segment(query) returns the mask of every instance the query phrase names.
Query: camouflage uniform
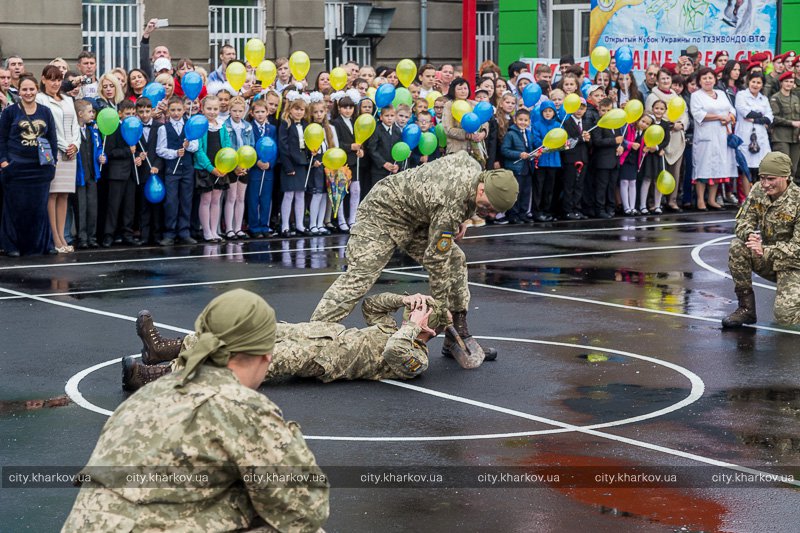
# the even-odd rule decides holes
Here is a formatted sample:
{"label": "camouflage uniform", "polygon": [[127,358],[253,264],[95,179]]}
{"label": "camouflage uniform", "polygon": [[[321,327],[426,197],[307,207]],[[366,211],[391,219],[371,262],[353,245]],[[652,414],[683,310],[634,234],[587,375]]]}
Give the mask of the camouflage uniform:
{"label": "camouflage uniform", "polygon": [[432,296],[454,312],[467,310],[470,297],[467,281],[467,270],[465,254],[453,241],[461,223],[476,212],[476,192],[482,170],[479,164],[465,152],[460,152],[386,178],[376,184],[358,208],[356,223],[351,230],[346,252],[348,267],[325,293],[311,317],[311,321],[338,322],[348,315],[357,303],[375,283],[396,249],[400,248],[425,268],[429,275]]}
{"label": "camouflage uniform", "polygon": [[[800,324],[800,188],[789,180],[789,185],[785,192],[773,202],[765,192],[759,182],[754,185],[745,203],[738,213],[735,230],[736,238],[732,241],[729,253],[729,268],[737,290],[752,290],[752,276],[753,272],[768,280],[778,282],[774,307],[774,314],[777,322],[785,324]],[[763,257],[758,257],[745,246],[749,234],[758,230],[761,232],[764,253]]]}
{"label": "camouflage uniform", "polygon": [[[229,369],[201,364],[195,378],[180,389],[174,388],[180,374],[169,375],[143,388],[123,403],[105,424],[97,445],[83,474],[91,476],[91,482],[84,482],[62,532],[153,531],[188,531],[204,532],[227,531],[263,526],[262,531],[317,531],[328,517],[329,507],[327,484],[303,438],[298,424],[284,420],[278,407],[259,392],[245,387]],[[142,473],[167,472],[168,467],[178,468],[181,473],[207,475],[209,479],[186,483],[138,484],[125,477],[141,468]],[[280,485],[274,482],[261,483],[247,478],[248,466],[259,472],[300,473],[316,476],[313,484]],[[102,467],[119,466],[117,470]]]}

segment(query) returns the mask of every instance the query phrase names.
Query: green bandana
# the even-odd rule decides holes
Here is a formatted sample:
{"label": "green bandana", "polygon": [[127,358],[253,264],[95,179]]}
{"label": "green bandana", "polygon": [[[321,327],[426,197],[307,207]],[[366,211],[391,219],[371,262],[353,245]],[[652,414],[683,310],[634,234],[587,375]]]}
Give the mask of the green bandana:
{"label": "green bandana", "polygon": [[508,170],[497,170],[485,171],[480,174],[480,180],[484,183],[485,193],[493,208],[498,212],[503,212],[509,210],[516,202],[519,192],[519,185],[513,173]]}
{"label": "green bandana", "polygon": [[[447,315],[447,308],[438,301],[434,300],[434,303],[430,307],[432,308],[432,312],[428,319],[428,327],[434,330],[440,327],[445,326],[449,323]],[[408,321],[410,317],[411,311],[408,307],[404,307],[403,317],[403,321]]]}
{"label": "green bandana", "polygon": [[194,378],[198,365],[209,363],[219,367],[226,366],[232,354],[264,355],[272,352],[275,343],[276,331],[275,311],[258,295],[242,289],[237,289],[225,293],[212,300],[198,317],[195,323],[197,342],[192,348],[179,354],[179,361],[184,367],[177,387],[181,387]]}

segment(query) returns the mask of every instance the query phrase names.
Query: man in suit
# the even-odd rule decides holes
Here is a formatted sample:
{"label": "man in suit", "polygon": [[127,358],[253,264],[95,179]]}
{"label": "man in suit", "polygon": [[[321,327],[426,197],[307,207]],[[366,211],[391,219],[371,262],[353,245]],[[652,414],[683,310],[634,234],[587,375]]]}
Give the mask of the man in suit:
{"label": "man in suit", "polygon": [[139,183],[137,194],[140,207],[139,211],[141,242],[146,243],[150,242],[156,243],[162,238],[163,228],[163,206],[159,204],[151,204],[144,196],[144,189],[151,174],[159,174],[163,168],[162,159],[156,154],[158,124],[152,120],[152,102],[145,96],[136,101],[136,112],[143,125],[143,133],[138,148],[139,158],[145,162],[136,169]]}
{"label": "man in suit", "polygon": [[580,209],[583,190],[583,183],[586,175],[589,158],[590,127],[585,116],[587,105],[585,100],[581,97],[581,104],[578,110],[566,119],[563,126],[569,137],[567,149],[562,153],[563,184],[562,199],[562,208],[566,219],[577,220],[588,218]]}
{"label": "man in suit", "polygon": [[[110,163],[104,167],[105,174],[103,179],[107,180],[108,192],[104,226],[103,231],[104,235],[101,247],[108,248],[113,244],[116,236],[121,237],[122,243],[132,246],[138,246],[142,242],[133,237],[133,226],[135,210],[136,178],[137,167],[141,165],[141,159],[135,156],[136,147],[129,147],[122,137],[121,132],[118,128],[115,133],[108,137],[106,143],[106,151]],[[124,100],[119,104],[118,111],[121,120],[134,115],[136,106],[129,100]]]}
{"label": "man in suit", "polygon": [[380,120],[381,124],[377,126],[374,133],[366,143],[366,148],[370,155],[371,163],[371,173],[373,186],[383,178],[391,174],[396,174],[399,170],[399,166],[392,156],[392,147],[398,142],[402,141],[402,134],[399,128],[395,124],[396,113],[393,106],[389,105],[381,109]]}

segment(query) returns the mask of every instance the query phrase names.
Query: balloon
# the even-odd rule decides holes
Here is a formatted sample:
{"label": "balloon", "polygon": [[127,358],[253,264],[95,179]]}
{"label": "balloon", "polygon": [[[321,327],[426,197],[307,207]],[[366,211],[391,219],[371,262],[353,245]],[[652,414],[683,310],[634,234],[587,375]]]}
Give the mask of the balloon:
{"label": "balloon", "polygon": [[647,147],[655,147],[659,145],[664,139],[665,133],[662,127],[658,125],[651,125],[645,130],[644,137],[644,142]]}
{"label": "balloon", "polygon": [[157,82],[152,82],[147,84],[143,90],[142,95],[143,97],[147,97],[151,102],[153,107],[157,106],[165,96],[165,90],[164,86]]}
{"label": "balloon", "polygon": [[113,134],[119,126],[120,122],[119,116],[114,108],[103,108],[97,115],[96,120],[97,126],[100,132],[105,136]]}
{"label": "balloon", "polygon": [[184,130],[186,139],[190,141],[200,139],[207,133],[209,126],[208,121],[204,115],[198,114],[188,118]]}
{"label": "balloon", "polygon": [[442,123],[435,125],[434,132],[436,137],[438,141],[438,146],[441,148],[445,148],[447,144],[447,140],[445,132]]}
{"label": "balloon", "polygon": [[291,73],[295,80],[300,81],[305,79],[310,69],[310,58],[304,51],[296,51],[290,56],[289,63]]}
{"label": "balloon", "polygon": [[421,136],[421,130],[417,124],[409,123],[404,128],[402,132],[402,139],[412,150],[418,146]]}
{"label": "balloon", "polygon": [[396,91],[395,87],[389,83],[384,83],[377,88],[375,95],[375,103],[378,108],[382,108],[392,104],[395,97]]}
{"label": "balloon", "polygon": [[588,95],[588,91],[590,87],[590,85],[582,85],[580,90],[582,94],[585,99],[588,99],[589,93]]}
{"label": "balloon", "polygon": [[400,87],[395,89],[395,96],[391,104],[396,107],[401,104],[409,105],[408,106],[413,108],[413,99],[411,94],[409,90],[404,87]]}
{"label": "balloon", "polygon": [[542,93],[541,87],[536,83],[529,83],[523,90],[522,96],[524,105],[529,108],[535,106],[541,97]]}
{"label": "balloon", "polygon": [[367,114],[363,114],[358,116],[354,124],[354,136],[356,144],[362,144],[370,138],[376,127],[376,122],[373,116]]}
{"label": "balloon", "polygon": [[322,162],[325,168],[331,170],[338,170],[346,164],[347,156],[343,149],[337,148],[330,148],[323,155]]}
{"label": "balloon", "polygon": [[492,106],[489,102],[479,102],[474,107],[473,111],[478,117],[482,123],[486,123],[492,118],[494,114],[494,110]]}
{"label": "balloon", "polygon": [[464,115],[461,120],[461,126],[467,133],[471,134],[476,132],[480,129],[481,121],[477,114],[473,112],[471,112]]}
{"label": "balloon", "polygon": [[144,195],[149,202],[155,204],[162,202],[165,197],[166,191],[163,183],[157,174],[150,174],[150,176],[145,184]]}
{"label": "balloon", "polygon": [[426,97],[425,97],[429,105],[429,109],[433,109],[436,99],[440,98],[444,95],[438,91],[433,90],[427,93]]}
{"label": "balloon", "polygon": [[316,123],[312,123],[307,126],[304,131],[304,139],[306,147],[313,152],[319,150],[324,140],[324,131],[321,125]]}
{"label": "balloon", "polygon": [[187,71],[181,80],[181,86],[184,92],[185,96],[191,100],[197,99],[203,87],[203,81],[201,75],[194,71]]}
{"label": "balloon", "polygon": [[265,52],[265,46],[261,39],[255,38],[250,38],[245,45],[245,56],[246,60],[252,67],[256,67],[264,60]]}
{"label": "balloon", "polygon": [[677,96],[668,101],[667,113],[668,121],[675,122],[685,113],[686,107],[685,101],[681,96]]}
{"label": "balloon", "polygon": [[624,107],[624,111],[626,115],[626,121],[628,124],[632,124],[636,122],[642,116],[644,109],[642,103],[638,100],[634,99],[630,99]]}
{"label": "balloon", "polygon": [[611,59],[610,51],[606,47],[602,46],[597,46],[591,53],[590,57],[592,66],[598,71],[602,71],[606,70],[610,63]]}
{"label": "balloon", "polygon": [[265,60],[260,63],[256,69],[256,78],[262,82],[262,86],[265,87],[271,86],[275,79],[277,74],[277,70],[275,64],[269,60]]}
{"label": "balloon", "polygon": [[622,127],[626,122],[626,112],[622,109],[612,109],[600,118],[597,124],[598,127],[606,129],[616,129]]}
{"label": "balloon", "polygon": [[367,90],[367,97],[371,99],[374,103],[375,101],[375,97],[377,90],[375,87],[370,86]]}
{"label": "balloon", "polygon": [[465,114],[472,113],[472,107],[470,103],[465,100],[456,100],[452,103],[451,112],[453,117],[456,121],[460,122]]}
{"label": "balloon", "polygon": [[579,96],[575,93],[571,93],[564,98],[563,105],[564,111],[568,114],[572,114],[576,112],[579,108],[581,104],[581,100]]}
{"label": "balloon", "polygon": [[276,142],[270,137],[265,135],[256,143],[256,150],[258,158],[261,161],[273,165],[277,159],[278,149]]}
{"label": "balloon", "polygon": [[348,78],[347,72],[341,67],[336,67],[330,71],[329,78],[330,76],[330,83],[332,87],[335,91],[340,91],[346,86]]}
{"label": "balloon", "polygon": [[215,156],[214,164],[216,169],[220,171],[221,173],[226,174],[234,170],[238,163],[238,158],[237,153],[233,148],[227,147],[219,150]]}
{"label": "balloon", "polygon": [[656,186],[659,192],[660,192],[664,195],[669,195],[675,190],[676,184],[674,176],[665,169],[658,174],[656,182]]}
{"label": "balloon", "polygon": [[237,151],[237,156],[238,166],[244,169],[249,169],[253,167],[258,159],[256,151],[252,146],[246,145],[242,145]]}
{"label": "balloon", "polygon": [[226,69],[226,77],[228,82],[234,90],[238,92],[241,89],[245,82],[247,73],[246,68],[241,62],[231,62]]}
{"label": "balloon", "polygon": [[138,144],[143,132],[143,125],[139,117],[131,116],[122,121],[120,128],[121,135],[128,146],[134,146]]}
{"label": "balloon", "polygon": [[615,53],[616,67],[620,74],[627,74],[633,69],[633,53],[631,49],[628,45],[623,45],[617,49]]}
{"label": "balloon", "polygon": [[438,140],[435,134],[430,132],[424,132],[421,136],[418,146],[419,151],[422,155],[427,156],[433,153],[437,149],[438,145]]}
{"label": "balloon", "polygon": [[553,150],[559,149],[565,145],[568,137],[567,132],[562,128],[556,128],[547,132],[543,140],[543,145],[547,148]]}
{"label": "balloon", "polygon": [[398,142],[392,147],[391,154],[394,161],[399,162],[405,161],[410,155],[411,151],[410,147],[404,142],[400,141],[402,142]]}
{"label": "balloon", "polygon": [[408,87],[415,79],[417,75],[417,68],[414,62],[409,59],[404,59],[399,61],[396,67],[396,73],[399,80],[403,86]]}

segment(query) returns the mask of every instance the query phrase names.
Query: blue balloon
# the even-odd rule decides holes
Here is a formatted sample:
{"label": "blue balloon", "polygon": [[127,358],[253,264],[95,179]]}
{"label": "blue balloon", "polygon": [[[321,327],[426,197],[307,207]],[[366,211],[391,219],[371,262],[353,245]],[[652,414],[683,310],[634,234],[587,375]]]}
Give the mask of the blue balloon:
{"label": "blue balloon", "polygon": [[589,96],[589,89],[590,85],[582,85],[581,90],[581,92],[586,100]]}
{"label": "blue balloon", "polygon": [[482,123],[486,123],[493,117],[494,113],[494,109],[492,105],[488,102],[478,102],[473,109],[473,112],[478,116]]}
{"label": "blue balloon", "polygon": [[150,99],[153,107],[157,106],[165,96],[165,89],[160,83],[156,82],[151,82],[146,85],[142,92],[142,96]]}
{"label": "blue balloon", "polygon": [[614,57],[616,61],[616,66],[620,74],[627,74],[633,69],[633,53],[630,47],[626,45],[623,45],[616,50]]}
{"label": "blue balloon", "polygon": [[278,151],[277,143],[269,136],[263,136],[256,144],[256,151],[259,160],[273,165],[277,159]]}
{"label": "blue balloon", "polygon": [[197,99],[203,87],[202,77],[196,71],[190,71],[185,73],[181,81],[181,88],[183,89],[185,96],[191,100]]}
{"label": "blue balloon", "polygon": [[165,188],[163,183],[157,174],[151,174],[145,186],[144,191],[145,198],[151,203],[156,204],[162,202],[165,197]]}
{"label": "blue balloon", "polygon": [[198,115],[193,115],[186,123],[184,131],[186,139],[190,141],[199,139],[207,133],[209,126],[208,121],[204,115]]}
{"label": "blue balloon", "polygon": [[589,78],[585,77],[584,77],[583,81],[581,84],[581,88],[587,87],[591,85],[592,85],[592,81]]}
{"label": "blue balloon", "polygon": [[418,125],[413,123],[408,123],[405,127],[402,132],[402,139],[412,150],[417,147],[421,138],[422,133]]}
{"label": "blue balloon", "polygon": [[129,146],[136,146],[141,138],[143,131],[143,125],[141,121],[138,117],[132,116],[124,119],[119,128],[124,141]]}
{"label": "blue balloon", "polygon": [[542,93],[541,87],[536,83],[529,83],[523,90],[523,102],[526,107],[532,107],[538,102],[541,97]]}
{"label": "blue balloon", "polygon": [[375,102],[377,107],[380,108],[386,107],[392,103],[395,97],[396,92],[395,88],[392,84],[388,83],[383,83],[377,90],[375,94]]}
{"label": "blue balloon", "polygon": [[466,132],[471,134],[477,132],[480,128],[482,123],[480,119],[476,113],[472,112],[464,115],[461,120],[461,126]]}

